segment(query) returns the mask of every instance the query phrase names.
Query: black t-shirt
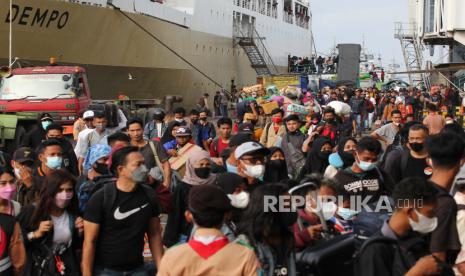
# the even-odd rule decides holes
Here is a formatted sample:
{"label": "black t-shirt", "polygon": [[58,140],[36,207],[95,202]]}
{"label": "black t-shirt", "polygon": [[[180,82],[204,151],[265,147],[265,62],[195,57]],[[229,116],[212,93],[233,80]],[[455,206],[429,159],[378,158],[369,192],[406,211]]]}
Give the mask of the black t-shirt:
{"label": "black t-shirt", "polygon": [[395,183],[398,183],[402,180],[408,177],[420,177],[428,180],[431,175],[432,170],[428,165],[425,158],[414,158],[411,154],[409,150],[404,150],[402,151],[392,151],[388,153],[385,164],[384,168],[386,172],[391,176]]}
{"label": "black t-shirt", "polygon": [[430,250],[432,253],[437,252],[446,252],[446,262],[449,264],[455,264],[455,260],[459,251],[461,250],[461,244],[459,238],[457,226],[457,205],[453,197],[449,195],[448,191],[439,186],[435,185],[436,189],[440,192],[437,198],[437,205],[435,214],[438,219],[438,223],[436,228],[429,236],[430,246]]}
{"label": "black t-shirt", "polygon": [[[155,159],[154,154],[151,147],[149,143],[148,143],[143,147],[139,149],[139,150],[144,157],[146,166],[149,170],[152,168],[157,166]],[[153,141],[159,159],[161,163],[166,162],[169,158],[165,150],[161,144],[161,143],[157,141]]]}
{"label": "black t-shirt", "polygon": [[341,190],[348,195],[356,195],[361,196],[364,198],[367,196],[372,196],[369,202],[376,200],[383,195],[388,195],[392,192],[393,186],[393,182],[390,176],[378,169],[374,169],[360,174],[355,174],[349,166],[346,170],[339,170],[335,176],[334,179],[339,186]]}
{"label": "black t-shirt", "polygon": [[[158,217],[160,213],[160,209],[157,202],[149,202],[150,198],[145,194],[146,190],[139,186],[135,191],[129,193],[123,192],[117,189],[116,199],[111,208],[111,212],[105,212],[103,204],[104,200],[104,189],[101,189],[94,194],[87,204],[84,216],[84,220],[101,225],[96,250],[96,255],[95,264],[100,265],[118,270],[131,270],[143,265],[143,259],[144,235],[148,229],[149,222],[151,218]],[[156,198],[154,194],[152,198]]]}
{"label": "black t-shirt", "polygon": [[[425,173],[425,169],[429,167],[426,161],[426,158],[422,158],[418,159],[419,158],[415,158],[410,154],[409,153],[406,169],[405,171],[402,171],[402,178],[413,177],[420,177],[425,179],[429,178],[431,174],[429,174]],[[431,171],[428,172],[431,173]]]}

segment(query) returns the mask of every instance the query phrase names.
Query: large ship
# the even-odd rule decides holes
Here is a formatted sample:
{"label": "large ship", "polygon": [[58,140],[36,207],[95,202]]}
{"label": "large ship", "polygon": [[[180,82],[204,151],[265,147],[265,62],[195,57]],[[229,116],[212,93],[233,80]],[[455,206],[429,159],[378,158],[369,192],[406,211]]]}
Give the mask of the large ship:
{"label": "large ship", "polygon": [[[192,104],[202,93],[210,93],[223,88],[229,91],[232,85],[239,87],[255,83],[257,75],[276,74],[287,72],[289,56],[308,57],[312,56],[313,42],[310,3],[304,0],[87,0],[83,1],[47,0],[12,0],[10,21],[10,0],[0,0],[0,66],[8,65],[9,57],[18,59],[14,66],[41,65],[54,56],[60,64],[76,64],[86,68],[93,97],[100,99],[111,99],[122,93],[132,98],[157,98],[169,94],[183,95],[185,104]],[[8,52],[10,43],[12,52]]]}

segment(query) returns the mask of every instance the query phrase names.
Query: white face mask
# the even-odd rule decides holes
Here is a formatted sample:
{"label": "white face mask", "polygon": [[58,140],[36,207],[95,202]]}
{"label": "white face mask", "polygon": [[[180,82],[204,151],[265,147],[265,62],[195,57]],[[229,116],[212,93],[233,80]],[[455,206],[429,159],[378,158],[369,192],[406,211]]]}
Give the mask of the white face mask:
{"label": "white face mask", "polygon": [[409,219],[408,217],[409,223],[413,230],[419,233],[424,234],[430,233],[436,229],[438,222],[438,221],[437,217],[430,218],[423,215],[416,210],[414,210],[418,217],[418,222],[416,222],[409,217]]}
{"label": "white face mask", "polygon": [[320,213],[319,211],[320,209],[324,220],[326,221],[332,218],[335,214],[337,209],[337,205],[334,202],[330,201],[328,202],[321,202],[319,208],[314,208],[309,205],[308,204],[307,210],[314,213],[318,215]]}
{"label": "white face mask", "polygon": [[254,178],[259,178],[263,176],[264,175],[265,167],[264,165],[248,165],[244,164],[246,168],[247,169],[243,172],[248,176]]}
{"label": "white face mask", "polygon": [[14,172],[16,177],[19,179],[21,178],[20,173],[20,169],[18,168],[14,168]]}
{"label": "white face mask", "polygon": [[181,123],[185,120],[181,118],[182,119],[176,118],[175,117],[175,121],[176,121]]}
{"label": "white face mask", "polygon": [[249,202],[250,198],[250,194],[244,191],[241,192],[237,194],[229,194],[227,195],[228,197],[231,201],[231,205],[236,208],[242,209],[246,208]]}

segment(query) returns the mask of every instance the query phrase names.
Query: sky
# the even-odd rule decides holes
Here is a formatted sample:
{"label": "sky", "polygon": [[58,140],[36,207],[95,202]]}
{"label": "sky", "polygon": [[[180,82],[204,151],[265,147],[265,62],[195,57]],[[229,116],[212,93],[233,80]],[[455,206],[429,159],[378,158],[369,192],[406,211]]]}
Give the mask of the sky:
{"label": "sky", "polygon": [[402,53],[399,40],[394,38],[394,22],[408,22],[408,1],[404,0],[390,0],[386,1],[380,0],[314,0],[310,2],[313,18],[313,29],[317,52],[328,54],[335,44],[344,43],[355,43],[362,44],[364,36],[365,44],[365,48],[377,56],[381,54],[384,66],[391,64],[394,57],[396,63],[404,67]]}

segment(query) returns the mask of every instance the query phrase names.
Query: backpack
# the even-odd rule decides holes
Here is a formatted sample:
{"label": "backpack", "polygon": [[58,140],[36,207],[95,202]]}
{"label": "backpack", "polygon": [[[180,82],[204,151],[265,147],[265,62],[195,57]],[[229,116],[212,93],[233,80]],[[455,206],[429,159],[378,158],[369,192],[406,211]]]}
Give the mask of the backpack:
{"label": "backpack", "polygon": [[[360,275],[360,273],[363,269],[363,264],[361,261],[362,252],[370,245],[376,243],[382,243],[391,246],[394,254],[393,258],[392,271],[392,275],[402,275],[415,265],[418,260],[428,252],[428,245],[422,237],[416,237],[403,241],[400,243],[396,240],[383,236],[375,236],[366,241],[361,248],[360,251],[355,254],[355,260],[354,275]],[[443,262],[437,258],[435,258],[441,272],[439,275],[448,276],[454,276],[455,274],[451,266]]]}
{"label": "backpack", "polygon": [[219,151],[218,153],[219,143],[219,139],[221,138],[217,137],[212,141],[213,149],[213,151],[218,154],[219,157],[220,153]]}
{"label": "backpack", "polygon": [[106,185],[106,184],[114,181],[113,177],[109,175],[106,176],[98,177],[96,181],[92,180],[87,180],[83,183],[81,184],[77,193],[78,202],[79,208],[79,212],[84,213],[86,206],[87,203],[95,192],[96,192]]}
{"label": "backpack", "polygon": [[[353,232],[355,236],[355,248],[357,251],[361,249],[363,243],[379,231],[383,225],[386,220],[390,218],[390,214],[387,209],[383,209],[378,212],[372,212],[363,208],[362,208],[361,212],[357,215],[353,222]],[[367,205],[370,209],[375,210],[376,206],[378,202],[374,202]],[[394,203],[391,198],[388,198],[390,205],[393,210]]]}

